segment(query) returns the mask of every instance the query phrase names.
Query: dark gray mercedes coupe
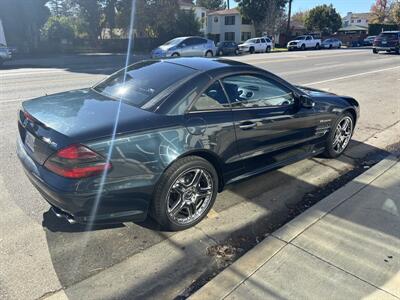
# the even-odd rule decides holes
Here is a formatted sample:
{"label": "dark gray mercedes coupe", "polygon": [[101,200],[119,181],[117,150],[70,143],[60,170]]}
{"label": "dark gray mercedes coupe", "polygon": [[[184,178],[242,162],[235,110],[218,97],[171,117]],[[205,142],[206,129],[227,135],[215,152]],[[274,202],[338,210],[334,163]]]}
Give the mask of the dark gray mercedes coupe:
{"label": "dark gray mercedes coupe", "polygon": [[144,220],[149,214],[167,230],[181,230],[194,225],[207,215],[220,191],[227,185],[250,176],[320,154],[333,158],[341,154],[349,144],[359,113],[359,104],[352,98],[303,87],[294,86],[267,71],[236,61],[200,58],[178,58],[167,60],[152,60],[136,63],[112,75],[92,88],[77,90],[46,96],[23,102],[18,121],[19,132],[17,153],[29,178],[52,207],[57,216],[66,218],[72,223],[106,223]]}

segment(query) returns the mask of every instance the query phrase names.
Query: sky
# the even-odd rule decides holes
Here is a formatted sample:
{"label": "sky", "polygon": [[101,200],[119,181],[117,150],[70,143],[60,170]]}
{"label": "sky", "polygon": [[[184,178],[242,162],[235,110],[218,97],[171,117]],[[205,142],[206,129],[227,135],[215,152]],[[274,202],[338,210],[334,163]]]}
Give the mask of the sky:
{"label": "sky", "polygon": [[[375,0],[293,0],[292,5],[292,12],[295,13],[299,11],[306,10],[310,9],[318,5],[327,4],[327,5],[332,4],[336,9],[341,16],[345,16],[349,12],[354,12],[358,13],[363,12],[369,12],[371,7]],[[234,0],[230,0],[231,8],[237,5]]]}

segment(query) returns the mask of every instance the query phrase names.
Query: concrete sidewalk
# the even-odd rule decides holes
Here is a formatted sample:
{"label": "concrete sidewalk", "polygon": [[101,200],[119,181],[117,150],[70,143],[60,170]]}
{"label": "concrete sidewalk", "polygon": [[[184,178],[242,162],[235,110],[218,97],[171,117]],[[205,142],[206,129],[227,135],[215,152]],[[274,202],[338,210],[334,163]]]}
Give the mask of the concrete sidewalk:
{"label": "concrete sidewalk", "polygon": [[390,156],[288,223],[268,237],[253,249],[191,296],[190,300],[205,299],[377,299],[400,299],[400,163],[397,157]]}

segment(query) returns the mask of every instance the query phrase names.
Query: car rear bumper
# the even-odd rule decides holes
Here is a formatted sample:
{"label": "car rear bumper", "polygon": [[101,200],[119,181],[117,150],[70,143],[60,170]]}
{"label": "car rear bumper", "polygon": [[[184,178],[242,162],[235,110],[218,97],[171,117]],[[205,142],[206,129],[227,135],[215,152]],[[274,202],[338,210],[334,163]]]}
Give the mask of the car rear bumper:
{"label": "car rear bumper", "polygon": [[112,193],[108,192],[99,196],[97,192],[92,189],[85,193],[79,192],[63,191],[51,186],[43,180],[43,174],[49,172],[43,167],[34,162],[27,153],[23,144],[20,138],[18,138],[17,145],[17,154],[24,168],[25,173],[31,182],[44,198],[52,207],[57,216],[66,218],[71,223],[93,223],[97,224],[106,223],[119,223],[127,221],[141,221],[146,220],[149,203],[149,195],[137,193],[130,190],[123,190]]}

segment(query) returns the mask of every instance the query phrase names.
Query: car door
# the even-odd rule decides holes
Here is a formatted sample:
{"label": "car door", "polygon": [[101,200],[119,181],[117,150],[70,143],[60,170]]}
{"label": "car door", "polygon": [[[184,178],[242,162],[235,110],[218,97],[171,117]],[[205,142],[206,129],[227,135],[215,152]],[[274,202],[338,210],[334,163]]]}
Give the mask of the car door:
{"label": "car door", "polygon": [[292,90],[288,87],[260,73],[252,73],[250,74],[236,74],[222,79],[223,85],[231,103],[238,150],[244,163],[247,172],[253,172],[259,169],[267,169],[274,165],[294,159],[306,157],[313,149],[312,144],[316,136],[315,132],[319,122],[319,118],[312,108],[305,108],[299,105],[299,101]]}
{"label": "car door", "polygon": [[[221,163],[220,166],[224,175],[224,179],[228,181],[232,178],[236,177],[243,173],[244,166],[236,147],[236,140],[235,129],[233,123],[231,107],[220,81],[216,80],[207,86],[203,91],[196,93],[185,115],[185,120],[186,126],[191,135],[188,139],[189,147],[195,149],[197,148],[208,152],[213,156],[215,155]],[[193,94],[189,93],[187,98],[191,98]]]}
{"label": "car door", "polygon": [[193,56],[194,51],[193,50],[194,45],[195,41],[194,38],[188,38],[181,42],[180,47],[181,47],[180,51],[180,55],[183,56]]}
{"label": "car door", "polygon": [[311,36],[307,36],[306,39],[306,47],[309,48],[314,47],[312,38]]}
{"label": "car door", "polygon": [[207,40],[206,40],[202,38],[193,38],[193,43],[191,56],[204,56],[207,44]]}
{"label": "car door", "polygon": [[262,47],[261,41],[260,39],[256,39],[255,46],[255,50],[256,52],[260,52],[261,51],[261,47]]}

